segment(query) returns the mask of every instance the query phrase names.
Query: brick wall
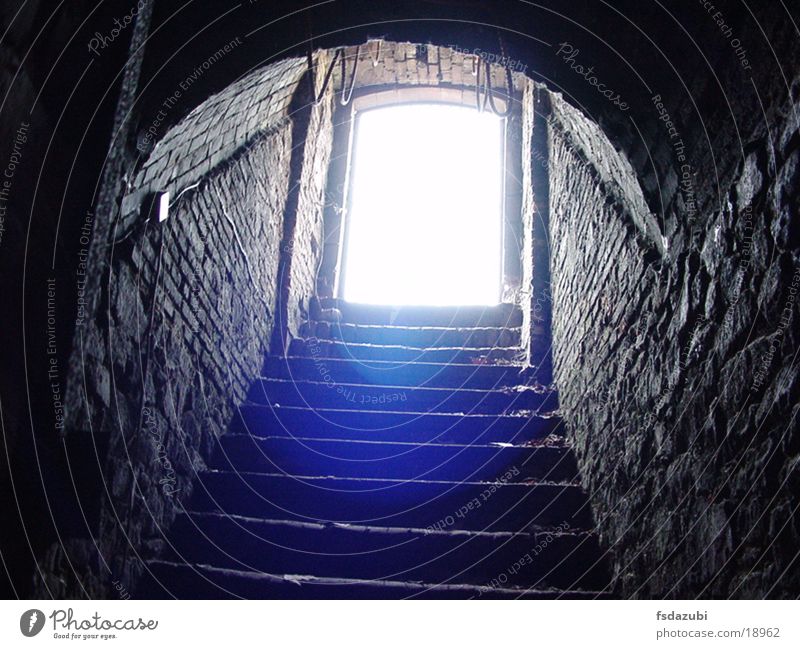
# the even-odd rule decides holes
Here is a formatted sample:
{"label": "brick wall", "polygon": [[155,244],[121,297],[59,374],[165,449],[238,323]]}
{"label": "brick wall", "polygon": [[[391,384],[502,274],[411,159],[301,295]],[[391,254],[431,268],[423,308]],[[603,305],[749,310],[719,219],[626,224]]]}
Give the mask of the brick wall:
{"label": "brick wall", "polygon": [[545,385],[552,384],[552,289],[550,273],[550,193],[548,169],[551,163],[548,146],[547,112],[550,104],[550,94],[545,87],[538,84],[530,83],[524,96],[523,107],[523,149],[531,153],[523,158],[524,197],[522,214],[523,222],[523,289],[521,293],[521,304],[523,312],[523,345],[527,347],[529,363],[537,368],[536,380]]}
{"label": "brick wall", "polygon": [[[521,210],[522,230],[522,237],[521,254],[522,252],[520,303],[523,316],[521,345],[528,350],[531,344],[531,331],[534,317],[533,308],[537,291],[540,287],[534,286],[533,278],[534,274],[534,248],[533,235],[538,196],[534,197],[534,177],[542,177],[541,167],[537,167],[533,155],[522,155],[521,162],[522,206]],[[535,98],[534,86],[531,82],[525,89],[522,96],[521,138],[523,150],[533,150],[532,144],[535,125]]]}
{"label": "brick wall", "polygon": [[299,336],[302,323],[307,321],[310,308],[309,300],[316,292],[316,278],[324,245],[323,217],[325,204],[326,183],[333,142],[333,94],[331,88],[326,88],[323,97],[323,78],[331,57],[331,52],[321,51],[315,54],[316,81],[313,96],[308,84],[301,84],[291,108],[295,134],[294,139],[293,164],[283,237],[284,262],[279,272],[283,295],[279,311],[279,319],[274,336],[273,351],[286,351],[290,338]]}
{"label": "brick wall", "polygon": [[101,521],[102,553],[129,561],[111,568],[113,577],[131,585],[140,566],[133,552],[157,552],[149,543],[160,538],[159,528],[168,525],[180,503],[189,499],[192,477],[232,417],[235,407],[262,366],[275,310],[280,231],[288,184],[279,182],[288,178],[291,148],[289,123],[260,138],[223,169],[209,175],[194,192],[184,194],[168,220],[148,232],[130,246],[116,249],[108,287],[107,328],[87,333],[84,359],[85,401],[92,413],[91,423],[78,419],[97,436],[110,436],[110,446],[105,463],[108,495]]}
{"label": "brick wall", "polygon": [[[344,47],[344,76],[349,91],[356,51],[359,52],[356,89],[377,86],[407,86],[411,85],[460,87],[464,89],[464,103],[475,103],[474,89],[477,77],[473,74],[476,61],[475,55],[451,47],[382,40],[372,40],[360,47]],[[504,67],[490,60],[490,69],[493,88],[505,88],[507,81]],[[338,92],[343,86],[342,66],[337,62],[332,71],[332,85]],[[527,82],[525,76],[512,66],[512,79],[516,91],[521,91]],[[483,81],[483,67],[480,75]]]}
{"label": "brick wall", "polygon": [[[665,101],[686,142],[699,143],[706,125],[713,124],[710,153],[698,144],[686,150],[692,170],[685,185],[673,145],[657,118],[643,127],[651,155],[623,157],[598,127],[554,95],[548,133],[556,380],[604,545],[612,551],[618,594],[637,597],[795,597],[800,591],[797,569],[790,566],[800,539],[795,497],[800,483],[800,449],[796,421],[800,392],[796,373],[798,268],[797,195],[800,153],[796,119],[798,78],[791,80],[792,89],[761,86],[761,97],[742,91],[706,123],[687,115],[687,98],[668,97]],[[773,42],[785,42],[780,26],[770,25]],[[709,80],[700,74],[692,82],[698,89]],[[736,123],[719,114],[733,109]]]}
{"label": "brick wall", "polygon": [[[305,60],[295,58],[283,60],[255,71],[205,101],[171,129],[157,142],[151,154],[145,159],[132,184],[132,188],[123,198],[118,228],[124,230],[130,221],[137,222],[142,201],[149,192],[169,190],[174,196],[226,160],[258,134],[273,128],[286,118],[298,82],[306,67]],[[164,101],[169,102],[171,96],[167,95]]]}
{"label": "brick wall", "polygon": [[[89,267],[98,277],[97,290],[87,297],[86,318],[79,326],[68,378],[66,429],[69,435],[104,441],[108,450],[96,455],[105,475],[97,543],[87,538],[53,546],[40,561],[44,577],[37,580],[37,591],[69,596],[84,593],[106,597],[116,579],[130,592],[142,569],[142,560],[159,552],[164,529],[190,496],[193,473],[202,467],[218,436],[225,431],[253,378],[260,375],[279,305],[279,265],[296,251],[292,245],[283,250],[286,216],[298,154],[325,131],[326,100],[314,107],[296,101],[295,93],[305,70],[305,60],[292,59],[258,70],[202,104],[166,134],[134,175],[107,241],[95,243]],[[164,189],[171,192],[169,218],[161,224],[149,216],[149,196]],[[310,196],[325,157],[323,146],[301,178],[301,196]],[[315,138],[305,139],[310,127]],[[296,249],[311,245],[304,240]]]}

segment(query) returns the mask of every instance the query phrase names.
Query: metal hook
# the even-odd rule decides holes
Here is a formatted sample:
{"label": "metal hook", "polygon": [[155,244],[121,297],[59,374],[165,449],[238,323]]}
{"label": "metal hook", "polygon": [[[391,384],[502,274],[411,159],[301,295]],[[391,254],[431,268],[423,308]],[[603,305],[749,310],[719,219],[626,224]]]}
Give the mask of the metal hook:
{"label": "metal hook", "polygon": [[342,87],[342,93],[340,99],[341,106],[347,106],[351,101],[354,90],[360,55],[360,45],[358,45],[355,54],[355,59],[353,65],[351,77],[350,87],[348,92],[346,92],[345,61],[345,57],[341,57]]}
{"label": "metal hook", "polygon": [[494,101],[494,92],[491,83],[491,72],[488,60],[486,63],[486,78],[487,88],[486,93],[488,96],[490,106],[495,115],[499,117],[509,117],[513,109],[513,80],[511,72],[507,65],[503,67],[505,70],[508,89],[507,98],[508,96],[508,104],[505,111],[503,112],[498,111]]}
{"label": "metal hook", "polygon": [[380,56],[382,47],[382,40],[378,39],[377,42],[376,54],[375,55],[373,59],[372,57],[372,62],[373,68],[378,66]]}
{"label": "metal hook", "polygon": [[476,71],[476,106],[479,112],[483,112],[485,110],[487,103],[488,87],[483,96],[483,101],[481,101],[481,94],[482,88],[481,84],[480,71],[481,67],[482,66],[478,65]]}

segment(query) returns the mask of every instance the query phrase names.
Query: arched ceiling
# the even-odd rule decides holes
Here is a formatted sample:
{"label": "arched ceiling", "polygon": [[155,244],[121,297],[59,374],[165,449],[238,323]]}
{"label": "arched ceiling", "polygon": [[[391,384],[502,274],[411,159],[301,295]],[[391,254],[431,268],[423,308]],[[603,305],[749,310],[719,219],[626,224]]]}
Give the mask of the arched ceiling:
{"label": "arched ceiling", "polygon": [[[285,0],[230,3],[208,0],[197,0],[181,5],[157,1],[144,69],[143,91],[139,106],[142,123],[150,123],[164,100],[200,65],[226,44],[237,42],[223,60],[204,71],[171,109],[163,126],[173,124],[212,93],[220,90],[254,68],[290,56],[304,56],[309,48],[360,44],[371,38],[455,46],[463,50],[502,53],[522,64],[530,78],[544,82],[598,123],[617,148],[624,151],[641,177],[652,210],[659,211],[661,185],[674,161],[652,98],[658,94],[692,150],[696,165],[726,173],[715,157],[721,140],[735,152],[743,123],[752,123],[758,102],[753,85],[767,93],[786,91],[776,86],[791,66],[791,56],[774,57],[771,47],[784,51],[783,44],[765,40],[760,30],[775,34],[775,23],[791,23],[770,8],[726,3],[722,15],[732,34],[746,44],[751,67],[744,69],[714,15],[700,3],[642,2],[638,0],[543,0],[539,2],[524,0],[332,0],[302,4]],[[713,117],[715,134],[705,126]]]}

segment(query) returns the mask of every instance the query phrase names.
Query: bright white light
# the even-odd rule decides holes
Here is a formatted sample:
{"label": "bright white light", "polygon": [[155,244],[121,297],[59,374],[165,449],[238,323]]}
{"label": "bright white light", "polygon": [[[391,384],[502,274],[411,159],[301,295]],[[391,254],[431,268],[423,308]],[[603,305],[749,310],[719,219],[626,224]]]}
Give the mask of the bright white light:
{"label": "bright white light", "polygon": [[358,303],[396,305],[490,305],[499,303],[501,282],[502,214],[502,120],[489,113],[481,113],[470,107],[440,104],[409,104],[365,111],[358,114],[354,144],[350,208],[348,215],[343,299]]}

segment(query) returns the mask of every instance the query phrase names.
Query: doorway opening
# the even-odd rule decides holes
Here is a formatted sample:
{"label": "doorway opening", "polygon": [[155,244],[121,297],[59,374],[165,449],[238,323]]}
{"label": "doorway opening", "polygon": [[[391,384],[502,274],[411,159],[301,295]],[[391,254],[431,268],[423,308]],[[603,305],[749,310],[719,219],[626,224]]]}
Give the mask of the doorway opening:
{"label": "doorway opening", "polygon": [[503,283],[503,230],[505,187],[505,120],[489,112],[481,112],[470,106],[444,103],[407,103],[356,111],[350,150],[345,225],[339,286],[340,297],[348,302],[378,305],[417,306],[497,305],[501,300]]}

